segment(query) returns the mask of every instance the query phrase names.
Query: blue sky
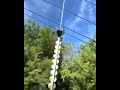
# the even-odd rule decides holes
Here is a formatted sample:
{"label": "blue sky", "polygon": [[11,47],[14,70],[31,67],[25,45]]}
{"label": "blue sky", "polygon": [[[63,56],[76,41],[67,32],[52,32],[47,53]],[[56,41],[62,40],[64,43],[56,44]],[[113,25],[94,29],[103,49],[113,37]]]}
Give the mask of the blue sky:
{"label": "blue sky", "polygon": [[[24,8],[30,9],[31,10],[52,20],[58,23],[60,23],[61,10],[47,3],[42,0],[24,0]],[[96,23],[96,6],[93,5],[89,3],[84,0],[66,0],[65,5],[65,9],[73,13],[95,23]],[[77,17],[66,12],[64,12],[63,23],[63,25],[67,27],[76,31],[77,32],[87,36],[91,38],[95,37],[96,35],[96,25],[94,25]],[[72,43],[74,47],[76,50],[79,49],[81,44],[83,44],[82,42],[69,36],[65,34],[63,37],[64,37],[63,42],[67,42]],[[32,13],[26,10],[24,10],[25,13],[42,21],[51,25],[55,27],[57,27],[59,26],[47,20]],[[69,34],[78,38],[86,42],[90,40],[88,39],[83,37],[66,29],[64,30]],[[60,7],[62,7],[62,4],[63,0],[46,0]],[[96,0],[88,0],[91,2],[95,4],[96,4]],[[42,27],[45,24],[38,22],[36,22]],[[24,19],[26,20],[30,18],[24,15]]]}

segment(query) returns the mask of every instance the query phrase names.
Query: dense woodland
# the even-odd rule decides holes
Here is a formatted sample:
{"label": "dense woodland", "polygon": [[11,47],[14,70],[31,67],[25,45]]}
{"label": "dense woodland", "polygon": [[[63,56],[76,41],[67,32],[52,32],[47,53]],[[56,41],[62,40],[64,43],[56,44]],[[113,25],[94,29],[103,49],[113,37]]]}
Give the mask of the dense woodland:
{"label": "dense woodland", "polygon": [[[57,36],[55,30],[54,30],[47,26],[45,26],[42,28],[37,24],[34,22],[30,20],[26,21],[25,20],[24,27],[24,90],[49,90],[47,87],[47,86],[49,82],[50,72],[51,68],[55,45],[55,41],[57,40]],[[57,76],[57,80],[56,84],[57,86],[55,90],[96,90],[96,50],[95,45],[97,44],[91,40],[90,39],[89,44],[83,44],[78,52],[76,54],[74,51],[72,44],[68,43],[62,43],[60,63],[59,66],[60,66],[58,71],[59,73]]]}

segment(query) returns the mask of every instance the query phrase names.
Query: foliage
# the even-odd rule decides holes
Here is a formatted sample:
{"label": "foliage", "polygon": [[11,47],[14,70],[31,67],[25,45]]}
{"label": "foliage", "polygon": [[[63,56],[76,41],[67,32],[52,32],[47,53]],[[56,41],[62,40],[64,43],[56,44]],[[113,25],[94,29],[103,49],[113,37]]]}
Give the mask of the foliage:
{"label": "foliage", "polygon": [[[49,83],[49,79],[52,62],[51,60],[53,59],[53,58],[55,42],[57,39],[56,33],[49,27],[45,26],[42,28],[34,22],[30,20],[26,22],[25,21],[24,28],[24,90],[48,90],[47,85]],[[81,46],[79,53],[78,52],[76,57],[73,47],[70,43],[62,43],[62,46],[60,56],[60,63],[59,65],[60,67],[58,71],[57,80],[56,84],[57,86],[55,90],[96,90],[96,52],[95,43],[92,41],[89,42],[90,45],[86,45]]]}
{"label": "foliage", "polygon": [[[67,90],[96,90],[96,50],[95,45],[93,41],[91,41],[88,43],[91,45],[86,45],[81,46],[81,49],[79,54],[75,59],[73,62],[68,61],[61,71],[62,79],[63,77],[64,82],[67,82],[65,81],[69,82],[69,89]],[[92,45],[94,46],[89,46]]]}
{"label": "foliage", "polygon": [[53,53],[56,37],[55,33],[51,30],[51,28],[44,26],[44,28],[40,28],[36,23],[31,21],[27,21],[24,26],[24,84],[25,90],[38,90],[37,88],[41,88],[41,85],[43,88],[39,90],[47,90],[46,89],[46,85],[47,85],[49,81],[49,77],[50,75],[49,73],[51,69],[51,64],[52,64],[51,60],[52,60]]}

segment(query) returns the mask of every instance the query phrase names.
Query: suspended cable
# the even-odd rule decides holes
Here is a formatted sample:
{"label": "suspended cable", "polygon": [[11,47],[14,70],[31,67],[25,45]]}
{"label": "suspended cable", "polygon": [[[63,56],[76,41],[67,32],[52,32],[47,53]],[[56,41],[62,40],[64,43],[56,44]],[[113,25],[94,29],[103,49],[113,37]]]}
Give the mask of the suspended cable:
{"label": "suspended cable", "polygon": [[97,5],[87,0],[83,0],[85,1],[95,6]]}
{"label": "suspended cable", "polygon": [[[95,42],[96,42],[96,41],[84,35],[73,30],[65,26],[61,25],[63,27],[73,32],[86,38]],[[24,9],[33,13],[43,18],[47,19],[47,20],[52,22],[58,25],[60,24],[56,22],[41,15],[35,12],[25,8]]]}
{"label": "suspended cable", "polygon": [[[24,12],[25,15],[31,18],[44,24],[51,27],[51,28],[56,29],[56,28],[46,23],[35,18],[25,13]],[[65,32],[64,31],[65,34],[78,40],[91,46],[93,46],[88,43],[82,40],[71,35]]]}
{"label": "suspended cable", "polygon": [[[63,9],[65,11],[73,15],[86,21],[94,25],[96,25],[96,23],[90,21],[84,18],[73,13],[67,10]],[[58,5],[52,4],[52,3],[45,0],[43,0],[43,1],[56,7],[60,9],[61,9],[63,8],[56,6]]]}
{"label": "suspended cable", "polygon": [[88,44],[88,43],[84,41],[73,36],[65,32],[64,31],[65,34],[71,36],[72,37],[85,43]]}

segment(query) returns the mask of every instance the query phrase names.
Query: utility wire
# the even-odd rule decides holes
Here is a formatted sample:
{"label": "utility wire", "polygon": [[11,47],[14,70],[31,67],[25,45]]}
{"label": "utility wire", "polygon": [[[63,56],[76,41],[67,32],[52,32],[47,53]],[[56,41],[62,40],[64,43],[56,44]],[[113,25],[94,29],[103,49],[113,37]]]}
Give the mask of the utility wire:
{"label": "utility wire", "polygon": [[[65,26],[61,25],[63,27],[71,31],[84,37],[95,42],[96,42],[96,41],[84,35],[73,30]],[[25,8],[24,9],[33,13],[43,18],[47,19],[47,20],[52,22],[58,25],[60,24],[56,22],[43,16],[37,13],[35,13],[35,12]]]}
{"label": "utility wire", "polygon": [[[73,15],[86,21],[94,25],[95,25],[97,24],[84,18],[73,13],[67,10],[63,9],[65,11]],[[60,9],[62,9],[62,8],[56,5],[51,3],[51,2],[44,0],[43,1],[56,7]]]}
{"label": "utility wire", "polygon": [[[44,24],[51,27],[51,28],[56,29],[56,28],[46,23],[35,18],[25,13],[24,12],[25,15],[31,18]],[[65,34],[78,40],[91,46],[90,44],[82,40],[71,35],[65,32],[64,31]]]}
{"label": "utility wire", "polygon": [[88,43],[82,40],[71,35],[65,32],[64,31],[65,34],[74,38],[83,42],[84,43],[88,44]]}
{"label": "utility wire", "polygon": [[[56,28],[44,22],[32,17],[27,14],[24,13],[25,15],[36,20],[37,21],[38,21],[54,29],[56,29]],[[63,32],[67,35],[80,41],[87,44],[96,48],[95,46],[91,45],[88,43],[84,41],[73,36],[65,32]],[[87,53],[90,55],[88,52]]]}
{"label": "utility wire", "polygon": [[33,17],[25,13],[24,12],[25,15],[35,20],[40,22],[53,28],[54,27],[44,22]]}
{"label": "utility wire", "polygon": [[97,5],[87,0],[83,0],[85,1],[95,6]]}
{"label": "utility wire", "polygon": [[[54,29],[56,29],[56,28],[46,23],[35,18],[31,16],[29,16],[29,15],[24,13],[25,15],[31,18],[44,24]],[[88,43],[82,40],[71,35],[65,32],[64,33],[69,36],[78,40],[91,46],[94,46],[92,45],[91,45]],[[95,46],[95,48],[96,48],[96,47]]]}

